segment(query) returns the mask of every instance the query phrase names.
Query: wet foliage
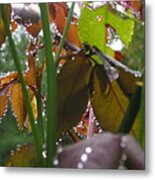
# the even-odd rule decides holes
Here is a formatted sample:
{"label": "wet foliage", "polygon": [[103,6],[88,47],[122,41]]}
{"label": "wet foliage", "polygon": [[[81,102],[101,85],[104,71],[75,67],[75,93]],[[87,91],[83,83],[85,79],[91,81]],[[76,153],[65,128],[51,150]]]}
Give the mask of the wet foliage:
{"label": "wet foliage", "polygon": [[[74,11],[65,37],[64,32],[70,11],[71,3],[48,3],[47,6],[52,48],[49,52],[53,55],[56,76],[57,80],[55,87],[57,91],[57,100],[54,102],[57,109],[57,125],[51,129],[55,128],[57,141],[55,146],[58,152],[53,160],[53,167],[83,168],[118,169],[124,168],[129,169],[144,169],[144,147],[145,132],[144,111],[144,16],[144,5],[142,1],[130,2],[122,1],[119,2],[111,1],[105,2],[80,2],[75,3]],[[46,162],[48,145],[45,139],[47,134],[48,122],[49,105],[48,104],[48,85],[45,78],[51,79],[47,75],[49,63],[46,54],[46,42],[39,5],[31,3],[20,5],[11,4],[7,6],[7,11],[4,17],[3,12],[3,5],[0,5],[0,75],[0,166],[34,167],[43,166],[39,161],[36,154],[37,148],[33,141],[34,129],[33,125],[39,129],[40,139],[42,143],[42,159]],[[34,125],[29,114],[25,100],[21,78],[15,66],[7,32],[5,25],[5,18],[9,23],[10,28],[22,69],[23,79],[26,85],[26,89],[29,97],[31,110],[34,117]],[[121,138],[123,133],[128,134],[129,143],[133,148],[133,152],[126,143],[123,152],[128,157],[124,164],[118,163],[122,156]],[[66,38],[61,50],[60,45],[63,38]],[[116,133],[112,135],[106,135],[107,132]],[[86,152],[81,151],[83,146]],[[136,153],[139,154],[136,160]],[[90,153],[91,158],[87,159]]]}

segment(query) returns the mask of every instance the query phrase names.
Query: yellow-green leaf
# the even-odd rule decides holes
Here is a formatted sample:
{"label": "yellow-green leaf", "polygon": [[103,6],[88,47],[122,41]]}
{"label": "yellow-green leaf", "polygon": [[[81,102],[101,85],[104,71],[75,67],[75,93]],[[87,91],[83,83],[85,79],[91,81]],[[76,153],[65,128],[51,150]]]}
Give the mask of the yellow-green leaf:
{"label": "yellow-green leaf", "polygon": [[36,155],[35,147],[33,145],[29,144],[30,145],[25,145],[21,147],[17,147],[15,151],[11,151],[10,156],[7,161],[6,164],[7,167],[38,167],[38,165]]}
{"label": "yellow-green leaf", "polygon": [[128,100],[123,93],[116,81],[114,81],[110,82],[103,67],[104,66],[96,65],[93,72],[92,83],[92,90],[91,97],[92,103],[94,110],[94,112],[100,124],[104,130],[113,132],[117,132],[119,127],[127,108],[128,104]]}

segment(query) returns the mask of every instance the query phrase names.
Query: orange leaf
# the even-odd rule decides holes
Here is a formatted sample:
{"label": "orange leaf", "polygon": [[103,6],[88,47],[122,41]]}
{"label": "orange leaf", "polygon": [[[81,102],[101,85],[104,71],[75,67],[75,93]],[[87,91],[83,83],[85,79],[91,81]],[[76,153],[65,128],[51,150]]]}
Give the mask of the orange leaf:
{"label": "orange leaf", "polygon": [[24,101],[24,99],[21,86],[20,83],[16,83],[18,84],[13,85],[11,92],[11,99],[12,107],[17,118],[17,120],[19,127],[20,130],[23,130],[24,126],[24,122],[26,117],[26,109]]}
{"label": "orange leaf", "polygon": [[26,84],[29,86],[35,86],[36,88],[37,84],[37,70],[35,66],[35,60],[34,56],[29,56],[28,63],[28,68],[29,70],[25,73],[24,77],[25,77]]}
{"label": "orange leaf", "polygon": [[41,20],[38,21],[40,22],[34,23],[33,24],[26,27],[26,29],[31,35],[35,37],[38,36],[39,33],[42,27]]}
{"label": "orange leaf", "polygon": [[16,73],[12,73],[7,76],[1,77],[0,80],[0,89],[7,85],[8,84],[12,81],[16,79],[18,76],[18,74]]}
{"label": "orange leaf", "polygon": [[6,109],[7,103],[7,94],[3,94],[5,95],[0,96],[0,116],[1,118],[4,114]]}
{"label": "orange leaf", "polygon": [[[56,13],[55,22],[60,33],[62,34],[64,29],[66,25],[67,20],[66,13],[66,8],[59,3],[54,3],[54,5]],[[74,18],[74,22],[71,22],[67,36],[67,40],[75,45],[79,47],[80,46],[81,46],[80,40],[78,36],[78,25],[75,19]]]}
{"label": "orange leaf", "polygon": [[13,32],[17,29],[18,25],[16,21],[12,20],[10,26],[11,24],[11,31]]}

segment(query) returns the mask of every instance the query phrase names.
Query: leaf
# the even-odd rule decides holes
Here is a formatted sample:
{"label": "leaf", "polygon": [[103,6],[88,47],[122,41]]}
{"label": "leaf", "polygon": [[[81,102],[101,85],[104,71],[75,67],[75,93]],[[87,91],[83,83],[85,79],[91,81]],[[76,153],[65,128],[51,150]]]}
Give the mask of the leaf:
{"label": "leaf", "polygon": [[[67,19],[67,6],[65,6],[61,3],[54,3],[55,11],[56,11],[55,16],[55,22],[60,33],[62,34],[64,29],[66,25]],[[78,23],[76,19],[73,19],[75,20],[71,22],[68,32],[67,36],[67,40],[71,43],[79,47],[81,46],[81,45],[78,33]]]}
{"label": "leaf", "polygon": [[144,170],[145,168],[144,157],[144,152],[136,141],[132,136],[121,136],[116,134],[116,135],[109,133],[104,133],[86,140],[68,146],[64,148],[62,152],[58,154],[58,158],[59,162],[58,168],[71,168],[92,169],[119,169],[121,164],[120,163],[120,159],[127,156],[127,160],[124,159],[124,164],[123,168],[130,169],[140,170]]}
{"label": "leaf", "polygon": [[25,145],[21,147],[17,147],[16,150],[11,152],[10,156],[7,161],[6,164],[7,167],[38,167],[38,161],[37,163],[36,153],[34,145],[28,144],[29,145]]}
{"label": "leaf", "polygon": [[17,79],[18,75],[18,73],[13,73],[15,72],[11,73],[10,74],[3,77],[0,77],[0,89],[2,89],[8,85],[10,83],[16,79]]}
{"label": "leaf", "polygon": [[127,65],[133,69],[142,71],[144,70],[145,62],[145,42],[144,44],[145,40],[145,26],[137,23],[135,23],[135,25],[132,41],[129,46],[128,50],[125,51],[125,54],[124,61]]}
{"label": "leaf", "polygon": [[7,105],[7,94],[3,94],[5,95],[0,96],[0,117],[2,117],[5,113]]}
{"label": "leaf", "polygon": [[33,143],[33,137],[32,133],[28,133],[28,131],[22,131],[22,134],[19,130],[17,126],[16,120],[12,113],[11,107],[9,102],[6,114],[7,115],[2,118],[2,125],[0,122],[0,166],[5,166],[5,163],[8,158],[8,154],[9,155],[11,150],[14,149],[16,148],[14,147],[21,145],[21,146],[25,144],[26,143]]}
{"label": "leaf", "polygon": [[28,70],[24,75],[26,83],[28,86],[32,86],[36,87],[37,85],[37,69],[35,65],[35,61],[36,61],[34,56],[29,56],[28,61]]}
{"label": "leaf", "polygon": [[[29,91],[30,97],[31,106],[34,117],[37,122],[38,114],[37,101],[36,97],[32,91],[30,91]],[[32,132],[32,128],[30,122],[28,114],[27,113],[25,121],[25,125],[29,131],[30,132]],[[31,95],[30,92],[32,93]]]}
{"label": "leaf", "polygon": [[14,14],[13,12],[13,19],[19,24],[20,24],[24,25],[27,31],[28,32],[33,36],[35,37],[38,36],[38,35],[41,30],[42,26],[39,12],[39,8],[37,4],[25,4],[22,6],[18,7],[14,7],[13,10]]}
{"label": "leaf", "polygon": [[79,33],[81,41],[82,42],[87,42],[88,44],[97,46],[102,51],[114,57],[114,53],[111,48],[106,47],[106,26],[109,25],[113,28],[120,37],[120,38],[126,46],[127,49],[131,40],[134,26],[134,22],[130,19],[123,19],[114,14],[109,10],[108,5],[104,5],[104,6],[94,9],[90,9],[86,6],[81,10],[81,14],[79,20]]}
{"label": "leaf", "polygon": [[11,102],[13,110],[17,118],[18,125],[20,130],[23,130],[24,126],[24,122],[26,117],[26,108],[25,106],[24,99],[21,86],[20,83],[16,83],[18,84],[13,85],[11,92]]}
{"label": "leaf", "polygon": [[[6,35],[7,35],[6,32],[4,22],[3,12],[2,14],[4,6],[4,5],[1,4],[0,7],[0,48],[1,46],[5,41]],[[7,20],[10,21],[11,10],[11,6],[9,5],[6,6],[5,4],[5,18],[9,19]]]}
{"label": "leaf", "polygon": [[41,21],[38,22],[26,27],[26,29],[31,35],[35,37],[38,36],[39,32],[41,31],[42,27]]}
{"label": "leaf", "polygon": [[75,60],[69,60],[65,63],[60,72],[58,75],[58,80],[57,78],[58,84],[58,113],[58,128],[57,133],[58,131],[58,136],[63,132],[65,132],[78,123],[87,106],[88,98],[88,90],[90,75],[92,70],[92,66],[88,60],[85,56],[78,56],[78,55],[71,58]]}
{"label": "leaf", "polygon": [[117,132],[121,122],[123,118],[128,105],[128,100],[123,93],[116,81],[114,81],[110,82],[107,77],[106,73],[103,67],[99,65],[96,65],[93,72],[92,77],[92,83],[91,100],[95,115],[101,126],[104,130],[112,132]]}
{"label": "leaf", "polygon": [[0,48],[1,46],[5,41],[6,35],[6,33],[3,19],[2,18],[2,14],[0,10],[0,35],[1,33],[0,40]]}
{"label": "leaf", "polygon": [[117,80],[118,83],[120,87],[124,93],[126,95],[130,95],[134,93],[136,86],[136,82],[137,84],[140,80],[140,77],[137,76],[136,78],[136,75],[129,72],[127,72],[124,70],[120,68],[117,68],[118,72],[119,72],[119,76]]}

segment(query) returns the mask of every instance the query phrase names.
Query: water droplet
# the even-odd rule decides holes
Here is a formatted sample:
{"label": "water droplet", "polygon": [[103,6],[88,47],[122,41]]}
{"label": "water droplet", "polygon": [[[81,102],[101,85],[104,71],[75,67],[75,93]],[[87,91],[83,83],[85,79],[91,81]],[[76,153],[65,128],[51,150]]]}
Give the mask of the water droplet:
{"label": "water droplet", "polygon": [[64,149],[60,146],[59,148],[58,146],[57,153],[60,154],[63,150]]}
{"label": "water droplet", "polygon": [[45,142],[42,146],[42,149],[46,149],[47,146]]}
{"label": "water droplet", "polygon": [[72,59],[73,62],[75,59],[75,57],[70,58]]}
{"label": "water droplet", "polygon": [[80,162],[77,164],[77,168],[82,169],[83,168],[83,164]]}
{"label": "water droplet", "polygon": [[56,157],[53,161],[53,165],[56,166],[58,166],[59,162],[59,161]]}
{"label": "water droplet", "polygon": [[127,144],[127,138],[123,136],[121,139],[121,141],[120,145],[123,149]]}
{"label": "water droplet", "polygon": [[47,157],[47,151],[44,150],[42,153],[43,158],[46,159]]}
{"label": "water droplet", "polygon": [[141,77],[142,76],[140,72],[138,71],[134,73],[135,77]]}
{"label": "water droplet", "polygon": [[88,154],[90,154],[92,152],[92,148],[89,146],[85,148],[85,152]]}
{"label": "water droplet", "polygon": [[103,20],[103,16],[102,15],[98,15],[97,18],[98,22],[102,21]]}
{"label": "water droplet", "polygon": [[34,123],[36,126],[38,122],[36,121],[34,121]]}
{"label": "water droplet", "polygon": [[58,140],[56,143],[57,147],[59,144]]}
{"label": "water droplet", "polygon": [[14,155],[14,151],[12,149],[10,153],[11,155],[12,157]]}
{"label": "water droplet", "polygon": [[80,158],[82,162],[86,162],[88,158],[88,155],[85,153],[83,153]]}
{"label": "water droplet", "polygon": [[58,138],[60,139],[57,141],[62,142],[62,138]]}

